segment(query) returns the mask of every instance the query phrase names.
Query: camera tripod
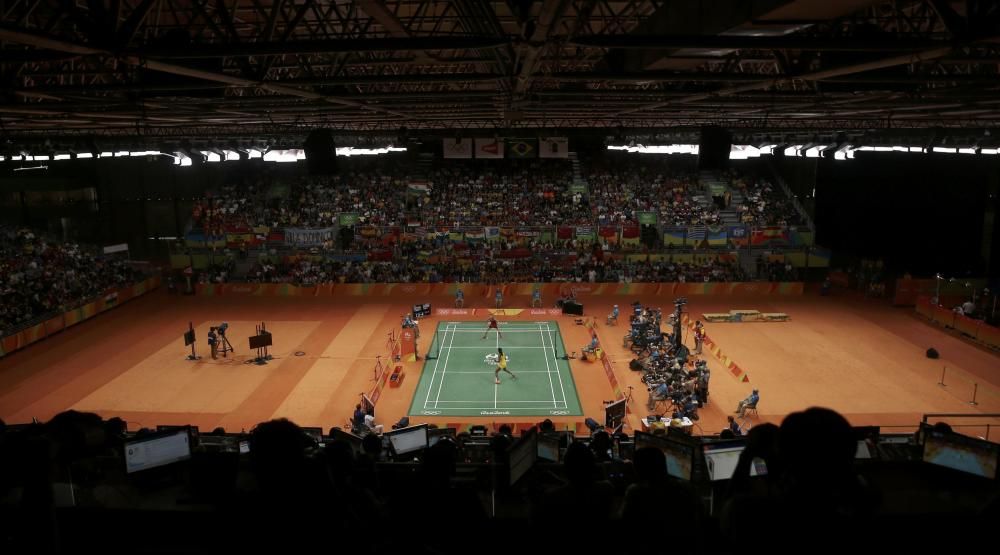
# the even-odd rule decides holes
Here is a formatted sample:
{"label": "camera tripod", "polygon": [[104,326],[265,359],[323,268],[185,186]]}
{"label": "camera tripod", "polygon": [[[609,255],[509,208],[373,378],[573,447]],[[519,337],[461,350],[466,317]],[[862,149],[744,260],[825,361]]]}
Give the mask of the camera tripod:
{"label": "camera tripod", "polygon": [[227,357],[227,353],[236,353],[233,347],[224,333],[225,332],[218,332],[217,347],[217,353],[221,354],[225,358]]}

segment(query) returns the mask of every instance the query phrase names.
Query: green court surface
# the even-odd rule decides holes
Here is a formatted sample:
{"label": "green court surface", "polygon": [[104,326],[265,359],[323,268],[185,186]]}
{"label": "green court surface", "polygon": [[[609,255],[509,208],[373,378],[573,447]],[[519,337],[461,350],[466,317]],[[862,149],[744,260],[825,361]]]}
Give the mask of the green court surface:
{"label": "green court surface", "polygon": [[[440,322],[436,330],[409,413],[413,415],[434,416],[582,416],[582,410],[568,362],[564,359],[565,349],[557,323],[550,321],[500,323],[501,339],[493,329],[482,339],[487,324],[468,322]],[[499,346],[508,357],[508,368],[518,379],[501,371],[501,385],[496,385],[494,380],[495,360],[488,359],[488,355],[496,355]]]}

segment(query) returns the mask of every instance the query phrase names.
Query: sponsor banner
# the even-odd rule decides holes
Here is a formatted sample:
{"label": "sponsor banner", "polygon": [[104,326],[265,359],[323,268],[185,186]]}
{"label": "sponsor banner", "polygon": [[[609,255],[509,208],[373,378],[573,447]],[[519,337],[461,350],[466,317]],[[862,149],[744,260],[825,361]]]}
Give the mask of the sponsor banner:
{"label": "sponsor banner", "polygon": [[435,310],[436,314],[440,316],[449,316],[470,315],[472,311],[468,309],[439,308]]}
{"label": "sponsor banner", "polygon": [[[804,288],[801,282],[766,283],[760,282],[740,283],[589,283],[564,282],[539,284],[523,283],[510,284],[502,287],[503,294],[527,298],[537,286],[545,299],[553,299],[571,295],[578,297],[651,295],[666,296],[703,295],[737,295],[760,296],[783,295],[795,296],[803,294]],[[336,295],[343,296],[398,296],[408,298],[442,296],[453,298],[457,284],[401,283],[390,283],[338,284],[302,287],[291,284],[200,284],[195,287],[198,295],[305,296]],[[478,296],[491,300],[497,286],[479,283],[461,284],[467,298]],[[470,314],[462,309],[438,308],[436,314]],[[93,308],[81,307],[85,312]]]}
{"label": "sponsor banner", "polygon": [[65,320],[64,315],[59,315],[48,320],[44,322],[44,328],[47,336],[57,332],[61,330],[65,327]]}
{"label": "sponsor banner", "polygon": [[519,230],[515,232],[515,236],[520,237],[536,237],[540,236],[540,232],[536,230]]}
{"label": "sponsor banner", "polygon": [[285,241],[287,245],[302,246],[317,246],[321,245],[326,241],[334,240],[335,228],[312,229],[285,228]]}
{"label": "sponsor banner", "polygon": [[995,327],[982,324],[979,328],[976,338],[986,344],[994,348],[1000,348],[1000,328]]}
{"label": "sponsor banner", "polygon": [[539,140],[539,148],[538,152],[540,158],[568,158],[569,152],[568,137],[544,137]]}
{"label": "sponsor banner", "polygon": [[503,140],[496,138],[477,138],[474,140],[475,148],[475,158],[482,159],[500,159],[504,158],[504,144]]}
{"label": "sponsor banner", "polygon": [[446,138],[442,140],[442,150],[444,158],[462,158],[467,159],[473,157],[473,140],[470,138]]}

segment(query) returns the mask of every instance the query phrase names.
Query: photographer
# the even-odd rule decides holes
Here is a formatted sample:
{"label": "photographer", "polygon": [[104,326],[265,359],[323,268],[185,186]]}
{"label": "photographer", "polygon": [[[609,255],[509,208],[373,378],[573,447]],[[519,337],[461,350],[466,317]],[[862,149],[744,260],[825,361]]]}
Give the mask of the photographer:
{"label": "photographer", "polygon": [[647,408],[652,411],[655,408],[656,402],[663,400],[669,399],[671,391],[670,385],[666,382],[659,383],[661,384],[648,387],[649,395],[649,399],[647,403]]}

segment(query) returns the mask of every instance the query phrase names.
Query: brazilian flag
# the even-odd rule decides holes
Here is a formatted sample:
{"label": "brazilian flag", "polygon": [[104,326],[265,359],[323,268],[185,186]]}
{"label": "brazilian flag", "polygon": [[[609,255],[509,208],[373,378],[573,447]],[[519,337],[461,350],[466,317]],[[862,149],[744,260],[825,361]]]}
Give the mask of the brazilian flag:
{"label": "brazilian flag", "polygon": [[533,139],[508,139],[506,149],[509,158],[525,159],[537,157],[537,140]]}

